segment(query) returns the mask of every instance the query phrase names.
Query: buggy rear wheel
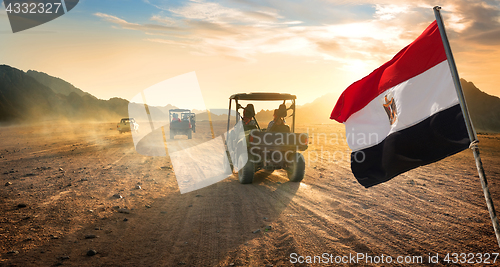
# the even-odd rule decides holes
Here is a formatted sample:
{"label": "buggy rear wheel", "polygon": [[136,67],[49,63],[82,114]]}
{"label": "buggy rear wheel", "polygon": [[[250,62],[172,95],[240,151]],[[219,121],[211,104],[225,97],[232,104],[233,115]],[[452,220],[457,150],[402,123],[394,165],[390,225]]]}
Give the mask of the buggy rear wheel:
{"label": "buggy rear wheel", "polygon": [[[251,184],[253,181],[255,170],[253,162],[252,162],[249,157],[246,163],[244,161],[244,155],[240,155],[238,159],[238,167],[240,167],[238,171],[238,178],[240,183],[243,184]],[[244,163],[245,165],[241,167]]]}

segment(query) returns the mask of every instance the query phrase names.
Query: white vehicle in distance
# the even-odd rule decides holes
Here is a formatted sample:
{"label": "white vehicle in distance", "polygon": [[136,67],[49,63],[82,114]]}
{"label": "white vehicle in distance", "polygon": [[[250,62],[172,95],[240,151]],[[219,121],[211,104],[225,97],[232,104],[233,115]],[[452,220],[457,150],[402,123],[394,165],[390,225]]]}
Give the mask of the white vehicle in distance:
{"label": "white vehicle in distance", "polygon": [[122,118],[120,122],[120,123],[117,124],[117,130],[121,133],[132,131],[137,132],[139,131],[139,127],[138,123],[135,122],[134,118]]}

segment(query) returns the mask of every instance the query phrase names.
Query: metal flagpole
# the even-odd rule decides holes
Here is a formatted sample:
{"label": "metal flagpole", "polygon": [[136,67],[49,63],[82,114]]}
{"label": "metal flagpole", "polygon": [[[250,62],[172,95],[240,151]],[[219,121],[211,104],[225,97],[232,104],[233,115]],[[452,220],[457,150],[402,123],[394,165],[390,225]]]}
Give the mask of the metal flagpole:
{"label": "metal flagpole", "polygon": [[487,181],[482,164],[479,151],[477,135],[470,119],[464,96],[460,82],[457,69],[455,63],[446,33],[443,21],[440,13],[441,7],[437,6],[433,8],[439,30],[442,38],[442,40],[447,57],[453,80],[461,107],[468,133],[471,143],[470,147],[473,151],[473,153],[486,202],[492,222],[497,241],[500,247],[500,230],[498,218],[497,218],[494,206],[489,190]]}

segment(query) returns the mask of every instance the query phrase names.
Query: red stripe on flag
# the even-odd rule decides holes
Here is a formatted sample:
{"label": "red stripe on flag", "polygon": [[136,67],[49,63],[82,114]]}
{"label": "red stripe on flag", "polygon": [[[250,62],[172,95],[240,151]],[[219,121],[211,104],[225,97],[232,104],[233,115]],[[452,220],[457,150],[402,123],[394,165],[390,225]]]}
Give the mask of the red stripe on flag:
{"label": "red stripe on flag", "polygon": [[333,110],[330,118],[342,123],[346,121],[350,116],[363,108],[375,98],[385,91],[409,79],[422,73],[447,59],[438,27],[435,20],[427,28],[417,39],[403,49],[390,60],[367,76],[351,85],[342,93]]}

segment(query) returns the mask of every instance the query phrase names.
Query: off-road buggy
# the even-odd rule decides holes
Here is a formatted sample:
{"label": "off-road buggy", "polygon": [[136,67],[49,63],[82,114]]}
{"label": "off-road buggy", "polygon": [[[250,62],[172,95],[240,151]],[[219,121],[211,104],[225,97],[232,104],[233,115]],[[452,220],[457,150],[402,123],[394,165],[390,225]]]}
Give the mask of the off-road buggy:
{"label": "off-road buggy", "polygon": [[187,135],[188,139],[192,139],[192,133],[195,132],[196,118],[195,114],[190,111],[191,110],[185,109],[169,109],[170,131],[170,139],[174,139],[176,135]]}
{"label": "off-road buggy", "polygon": [[[298,151],[305,151],[308,147],[308,133],[295,133],[295,95],[276,93],[242,93],[230,96],[227,130],[228,134],[226,140],[226,149],[232,170],[238,172],[238,178],[241,184],[248,184],[253,182],[254,173],[262,169],[270,171],[278,169],[282,169],[286,170],[289,180],[293,182],[299,182],[304,178],[305,170],[305,161],[303,155]],[[266,129],[268,122],[257,122],[253,102],[257,101],[282,101],[276,112],[276,117],[283,119],[290,117],[292,118],[292,123],[291,127],[287,125],[273,126],[272,129]],[[234,101],[236,124],[232,125],[231,120],[231,109],[233,100]],[[244,106],[240,105],[242,101],[248,103]],[[292,114],[288,116],[289,109]],[[234,127],[231,131],[229,130],[233,125]]]}

